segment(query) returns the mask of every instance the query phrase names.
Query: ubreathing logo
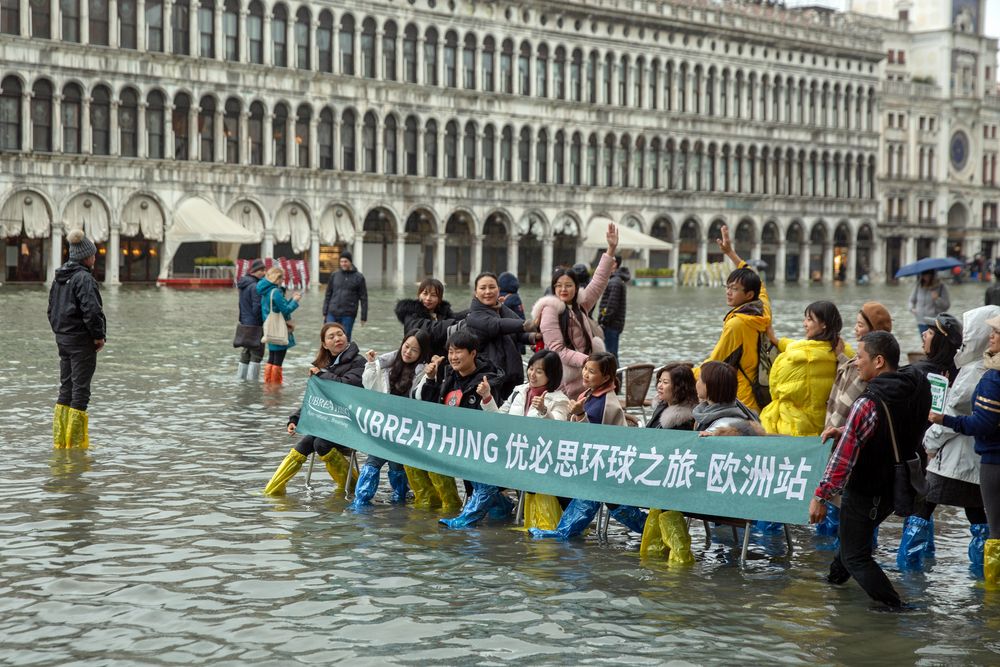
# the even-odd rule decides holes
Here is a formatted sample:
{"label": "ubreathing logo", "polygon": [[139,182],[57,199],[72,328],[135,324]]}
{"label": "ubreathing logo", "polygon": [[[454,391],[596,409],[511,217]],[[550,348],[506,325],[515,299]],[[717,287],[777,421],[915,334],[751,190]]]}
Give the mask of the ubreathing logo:
{"label": "ubreathing logo", "polygon": [[322,416],[330,420],[351,421],[350,413],[347,408],[341,405],[320,396],[311,396],[307,405],[310,410],[314,413]]}

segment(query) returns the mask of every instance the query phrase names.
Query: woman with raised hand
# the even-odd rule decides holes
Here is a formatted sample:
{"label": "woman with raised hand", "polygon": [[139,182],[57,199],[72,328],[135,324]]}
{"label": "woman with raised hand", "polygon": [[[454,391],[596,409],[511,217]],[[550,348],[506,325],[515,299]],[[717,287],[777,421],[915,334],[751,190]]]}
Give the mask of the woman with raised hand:
{"label": "woman with raised hand", "polygon": [[[501,405],[492,398],[490,385],[484,382],[479,385],[478,392],[482,398],[481,407],[485,411],[563,421],[568,417],[568,398],[559,390],[562,380],[562,364],[558,355],[550,350],[542,350],[533,354],[528,363],[527,382],[515,388],[508,400]],[[529,529],[533,527],[550,530],[555,529],[562,514],[562,509],[558,499],[553,496],[524,492],[524,528]]]}
{"label": "woman with raised hand", "polygon": [[543,297],[537,301],[532,309],[532,317],[536,321],[546,348],[558,353],[563,366],[563,392],[571,398],[579,395],[583,390],[582,369],[591,354],[605,351],[604,343],[597,326],[587,314],[599,301],[607,285],[615,264],[614,258],[618,243],[618,231],[615,224],[609,223],[606,235],[607,247],[592,278],[586,287],[579,286],[578,276],[572,269],[559,268],[554,271],[551,283],[553,295]]}
{"label": "woman with raised hand", "polygon": [[[414,391],[423,377],[425,364],[430,360],[430,336],[422,330],[415,329],[405,334],[398,350],[379,355],[372,349],[366,353],[367,362],[363,374],[363,387],[377,392],[412,398]],[[389,467],[388,476],[392,492],[392,503],[405,503],[408,490],[408,477],[403,465],[369,454],[360,472],[351,508],[358,509],[369,504],[378,489],[381,468],[387,463]],[[414,486],[415,498],[423,501],[422,497],[428,491],[421,483],[422,479]]]}
{"label": "woman with raised hand", "polygon": [[264,278],[258,281],[256,289],[260,297],[262,313],[262,318],[265,322],[272,310],[281,313],[288,325],[288,343],[284,345],[267,342],[268,360],[265,366],[264,383],[281,385],[283,380],[283,362],[288,349],[295,345],[294,326],[289,321],[293,312],[299,307],[302,294],[294,291],[290,299],[285,298],[285,288],[281,286],[284,279],[284,272],[280,266],[275,265],[266,271]]}
{"label": "woman with raised hand", "polygon": [[[349,463],[346,457],[350,455],[350,449],[318,437],[309,435],[302,438],[288,454],[275,472],[263,492],[271,496],[284,495],[287,482],[298,472],[309,455],[315,452],[324,463],[328,473],[341,491],[346,491],[348,485]],[[342,383],[361,387],[365,362],[359,351],[357,344],[348,340],[344,327],[338,323],[326,323],[320,331],[321,348],[309,372],[322,380]],[[295,435],[301,409],[289,417],[286,429],[289,435]]]}

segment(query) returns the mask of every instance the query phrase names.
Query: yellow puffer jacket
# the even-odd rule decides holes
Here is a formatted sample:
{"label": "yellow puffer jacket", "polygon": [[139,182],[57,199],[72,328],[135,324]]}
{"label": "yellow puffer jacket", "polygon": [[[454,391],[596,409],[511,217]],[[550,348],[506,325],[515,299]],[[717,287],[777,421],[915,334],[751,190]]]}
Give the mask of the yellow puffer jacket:
{"label": "yellow puffer jacket", "polygon": [[[828,341],[798,340],[782,338],[777,346],[780,352],[772,367],[769,378],[772,401],[760,414],[761,422],[768,433],[795,436],[817,436],[823,431],[827,401],[836,378],[837,356]],[[854,351],[846,344],[844,353],[849,357],[854,357]]]}

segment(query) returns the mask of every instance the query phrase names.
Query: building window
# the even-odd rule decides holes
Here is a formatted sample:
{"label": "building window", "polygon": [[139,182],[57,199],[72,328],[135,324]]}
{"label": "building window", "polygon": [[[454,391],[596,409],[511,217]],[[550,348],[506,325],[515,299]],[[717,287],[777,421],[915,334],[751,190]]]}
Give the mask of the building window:
{"label": "building window", "polygon": [[464,178],[471,180],[476,178],[477,142],[476,126],[470,122],[466,124],[463,142]]}
{"label": "building window", "polygon": [[189,119],[191,102],[187,94],[181,93],[174,97],[174,107],[172,115],[172,123],[174,138],[174,159],[179,160],[190,160],[189,148],[190,142],[190,126]]}
{"label": "building window", "polygon": [[162,0],[146,0],[145,9],[145,18],[147,34],[146,49],[151,52],[163,52],[163,4]]}
{"label": "building window", "polygon": [[503,42],[500,57],[500,92],[508,94],[513,94],[513,45],[512,41],[508,39]]}
{"label": "building window", "polygon": [[531,139],[531,131],[528,127],[524,127],[520,132],[518,146],[518,180],[525,183],[530,181],[530,161]]}
{"label": "building window", "polygon": [[397,160],[397,123],[395,117],[390,115],[385,120],[383,132],[383,153],[384,173],[388,175],[394,175],[398,173]]}
{"label": "building window", "polygon": [[548,136],[546,130],[540,130],[537,138],[535,150],[536,178],[536,182],[544,184],[548,182],[548,178],[547,174],[548,170]]}
{"label": "building window", "polygon": [[225,60],[232,62],[238,62],[240,59],[240,53],[239,44],[240,40],[239,27],[239,18],[240,8],[238,0],[225,0],[224,10],[222,18],[222,29],[224,42],[223,47]]}
{"label": "building window", "polygon": [[296,54],[296,67],[301,70],[307,70],[311,69],[310,55],[310,30],[311,16],[309,10],[304,7],[300,7],[296,14],[296,19],[294,31]]}
{"label": "building window", "polygon": [[317,130],[318,134],[319,163],[320,169],[328,170],[333,169],[334,163],[334,119],[332,110],[328,108],[324,108],[321,113]]}
{"label": "building window", "polygon": [[203,162],[213,162],[215,159],[215,120],[216,106],[214,98],[205,95],[201,100],[199,105],[200,109],[198,116],[198,128],[200,139],[200,160]]}
{"label": "building window", "polygon": [[273,146],[273,162],[274,166],[283,167],[288,166],[287,153],[288,109],[285,104],[279,104],[275,106],[272,122],[272,135],[271,139]]}
{"label": "building window", "polygon": [[362,76],[366,78],[376,79],[375,41],[376,37],[376,27],[373,19],[368,18],[364,20],[361,36],[361,43],[360,47],[361,53]]}
{"label": "building window", "polygon": [[[174,0],[171,18],[173,34],[173,43],[172,45],[173,53],[181,55],[190,55],[190,0]],[[254,3],[259,7],[259,3]]]}
{"label": "building window", "polygon": [[496,139],[494,126],[488,124],[484,132],[482,152],[483,154],[483,178],[486,180],[495,180],[495,143]]}
{"label": "building window", "polygon": [[481,54],[482,64],[482,84],[481,88],[485,91],[490,92],[495,92],[494,78],[495,64],[495,40],[491,37],[487,37],[483,43],[483,49]]}
{"label": "building window", "polygon": [[553,66],[553,82],[554,94],[557,99],[566,100],[566,94],[565,80],[566,76],[566,53],[564,47],[558,47],[555,52],[555,58]]}
{"label": "building window", "polygon": [[554,177],[555,184],[563,185],[565,182],[564,160],[565,156],[565,133],[559,130],[556,135],[553,155]]}
{"label": "building window", "polygon": [[19,0],[0,0],[0,33],[16,35],[20,35],[20,4]]}
{"label": "building window", "polygon": [[310,164],[310,147],[311,139],[310,135],[311,113],[312,111],[310,106],[306,104],[301,104],[298,108],[295,123],[295,131],[294,140],[296,148],[297,167],[302,168],[309,168]]}
{"label": "building window", "polygon": [[408,83],[417,83],[417,28],[411,24],[408,24],[405,30],[403,44],[403,64],[405,81]]}
{"label": "building window", "polygon": [[61,37],[62,41],[80,43],[80,13],[79,0],[60,0],[60,7],[62,32]]}
{"label": "building window", "polygon": [[457,177],[457,150],[458,130],[457,123],[450,121],[446,126],[446,132],[444,142],[445,166],[445,177],[453,179]]}
{"label": "building window", "polygon": [[226,101],[224,109],[223,126],[223,132],[225,144],[225,162],[229,164],[239,164],[240,158],[240,127],[241,105],[239,101],[233,98],[231,98]]}
{"label": "building window", "polygon": [[525,41],[521,45],[517,63],[518,71],[518,94],[523,95],[530,95],[530,65],[531,45]]}
{"label": "building window", "polygon": [[368,173],[376,173],[376,128],[377,122],[373,113],[369,112],[364,116],[362,140],[363,142],[363,170]]}
{"label": "building window", "polygon": [[572,60],[570,66],[569,84],[570,94],[570,99],[575,102],[581,102],[583,98],[582,96],[583,86],[582,78],[583,74],[582,67],[583,69],[582,53],[579,49],[573,50]]}
{"label": "building window", "polygon": [[500,171],[501,179],[509,182],[513,180],[512,165],[513,158],[512,153],[513,132],[509,125],[503,129],[501,137],[500,162]]}
{"label": "building window", "polygon": [[64,87],[61,105],[62,136],[62,152],[76,154],[82,152],[81,121],[81,102],[82,95],[80,87],[75,84],[69,84]]}
{"label": "building window", "polygon": [[475,36],[470,33],[466,35],[462,54],[463,85],[465,89],[474,90],[476,86],[475,75],[475,57],[476,45]]}
{"label": "building window", "polygon": [[397,43],[397,31],[395,23],[390,21],[385,26],[382,41],[382,53],[383,79],[391,81],[396,81],[398,76],[396,69]]}
{"label": "building window", "polygon": [[406,174],[410,176],[416,176],[418,164],[417,141],[418,128],[416,119],[411,116],[406,119],[404,135],[404,154]]}
{"label": "building window", "polygon": [[899,65],[906,65],[905,51],[901,50],[900,49],[897,53],[897,61]]}
{"label": "building window", "polygon": [[608,54],[605,59],[602,69],[602,97],[601,102],[605,104],[611,104],[613,100],[612,79],[612,74],[615,68],[614,57],[612,54]]}
{"label": "building window", "polygon": [[319,24],[316,35],[317,46],[318,66],[320,72],[333,73],[334,54],[333,53],[333,19],[332,14],[325,10],[320,13]]}
{"label": "building window", "polygon": [[120,140],[120,156],[125,157],[138,157],[138,94],[132,89],[126,89],[121,94],[118,112],[118,120]]}
{"label": "building window", "polygon": [[129,49],[137,49],[137,12],[135,0],[119,0],[118,5],[119,37],[119,47]]}
{"label": "building window", "polygon": [[31,27],[31,36],[38,38],[51,39],[51,9],[49,0],[29,0]]}
{"label": "building window", "polygon": [[437,166],[438,159],[437,134],[438,134],[436,121],[427,121],[424,139],[425,163],[425,175],[435,177],[438,175]]}
{"label": "building window", "polygon": [[214,31],[214,0],[200,0],[198,17],[199,33],[199,56],[205,58],[215,58]]}
{"label": "building window", "polygon": [[340,25],[339,44],[341,59],[341,73],[348,75],[355,75],[354,56],[354,18],[349,14],[342,16]]}
{"label": "building window", "polygon": [[272,45],[272,57],[274,66],[283,67],[287,67],[288,63],[287,56],[287,23],[288,19],[286,7],[282,4],[278,4],[274,7],[271,25]]}
{"label": "building window", "polygon": [[547,87],[548,50],[546,45],[542,44],[538,48],[536,56],[535,77],[535,82],[534,95],[541,97],[547,97],[549,92]]}
{"label": "building window", "polygon": [[250,63],[257,64],[263,64],[263,20],[264,10],[262,4],[256,0],[250,4],[246,25],[248,40],[248,59]]}
{"label": "building window", "polygon": [[16,77],[7,76],[0,85],[0,152],[15,151],[21,151],[21,110],[22,88],[20,81]]}
{"label": "building window", "polygon": [[443,58],[444,64],[445,86],[453,88],[457,87],[457,39],[456,35],[453,31],[449,31],[445,37],[444,51]]}
{"label": "building window", "polygon": [[595,52],[591,52],[587,62],[585,74],[587,94],[587,102],[592,103],[597,103],[597,77],[598,61],[599,55]]}
{"label": "building window", "polygon": [[255,165],[263,165],[264,119],[264,108],[262,103],[258,102],[253,102],[250,107],[250,114],[248,124],[250,159],[250,164]]}
{"label": "building window", "polygon": [[164,133],[165,121],[165,99],[162,93],[153,90],[147,97],[146,122],[148,157],[154,159],[163,159],[165,155],[165,137]]}
{"label": "building window", "polygon": [[436,30],[431,28],[426,31],[424,47],[424,83],[427,85],[433,85],[435,86],[439,84],[437,71],[437,54],[438,38]]}
{"label": "building window", "polygon": [[597,185],[598,170],[597,159],[597,139],[595,134],[591,134],[588,140],[586,159],[587,179],[587,185],[593,186]]}
{"label": "building window", "polygon": [[109,45],[109,18],[107,0],[83,0],[88,2],[88,21],[89,43],[93,45],[100,45],[105,46]]}

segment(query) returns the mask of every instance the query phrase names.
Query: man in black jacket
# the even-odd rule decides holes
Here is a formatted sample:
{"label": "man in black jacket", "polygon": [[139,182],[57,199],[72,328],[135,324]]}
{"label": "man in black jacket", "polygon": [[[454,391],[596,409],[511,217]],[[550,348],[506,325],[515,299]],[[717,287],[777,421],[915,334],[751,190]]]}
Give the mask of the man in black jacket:
{"label": "man in black jacket", "polygon": [[91,382],[96,369],[97,353],[104,347],[106,340],[106,322],[98,284],[92,274],[98,248],[85,236],[82,230],[73,230],[67,237],[69,244],[69,260],[57,270],[49,295],[48,312],[49,322],[56,339],[60,360],[60,385],[53,421],[53,440],[55,448],[85,448],[89,447],[88,417],[87,410],[91,393]]}
{"label": "man in black jacket", "polygon": [[354,267],[352,254],[345,250],[340,253],[340,270],[331,274],[326,290],[323,307],[324,322],[337,322],[341,324],[350,340],[359,305],[361,310],[360,323],[363,327],[367,320],[368,298],[365,277]]}
{"label": "man in black jacket", "polygon": [[[239,293],[239,324],[245,327],[253,327],[253,333],[262,332],[263,321],[260,295],[257,289],[258,282],[265,274],[266,267],[263,259],[254,259],[247,274],[241,277],[237,285]],[[260,372],[260,366],[264,349],[257,336],[257,345],[242,347],[238,368],[238,379],[258,381]]]}
{"label": "man in black jacket", "polygon": [[599,316],[598,322],[604,330],[604,342],[606,351],[618,357],[619,342],[620,336],[624,328],[626,313],[626,283],[630,280],[631,275],[628,269],[622,266],[622,256],[615,256],[615,263],[612,275],[601,298],[598,310]]}
{"label": "man in black jacket", "polygon": [[839,535],[840,548],[831,565],[828,582],[842,584],[853,576],[872,599],[894,609],[903,606],[900,597],[881,568],[872,556],[872,537],[875,530],[893,511],[895,448],[900,461],[911,460],[917,455],[924,457],[922,442],[931,401],[929,383],[919,371],[910,366],[897,370],[900,353],[898,343],[892,335],[881,330],[864,335],[858,347],[857,364],[860,378],[868,383],[866,391],[854,403],[846,425],[838,431],[838,442],[809,507],[810,523],[820,523],[827,512],[826,502],[841,494]]}

